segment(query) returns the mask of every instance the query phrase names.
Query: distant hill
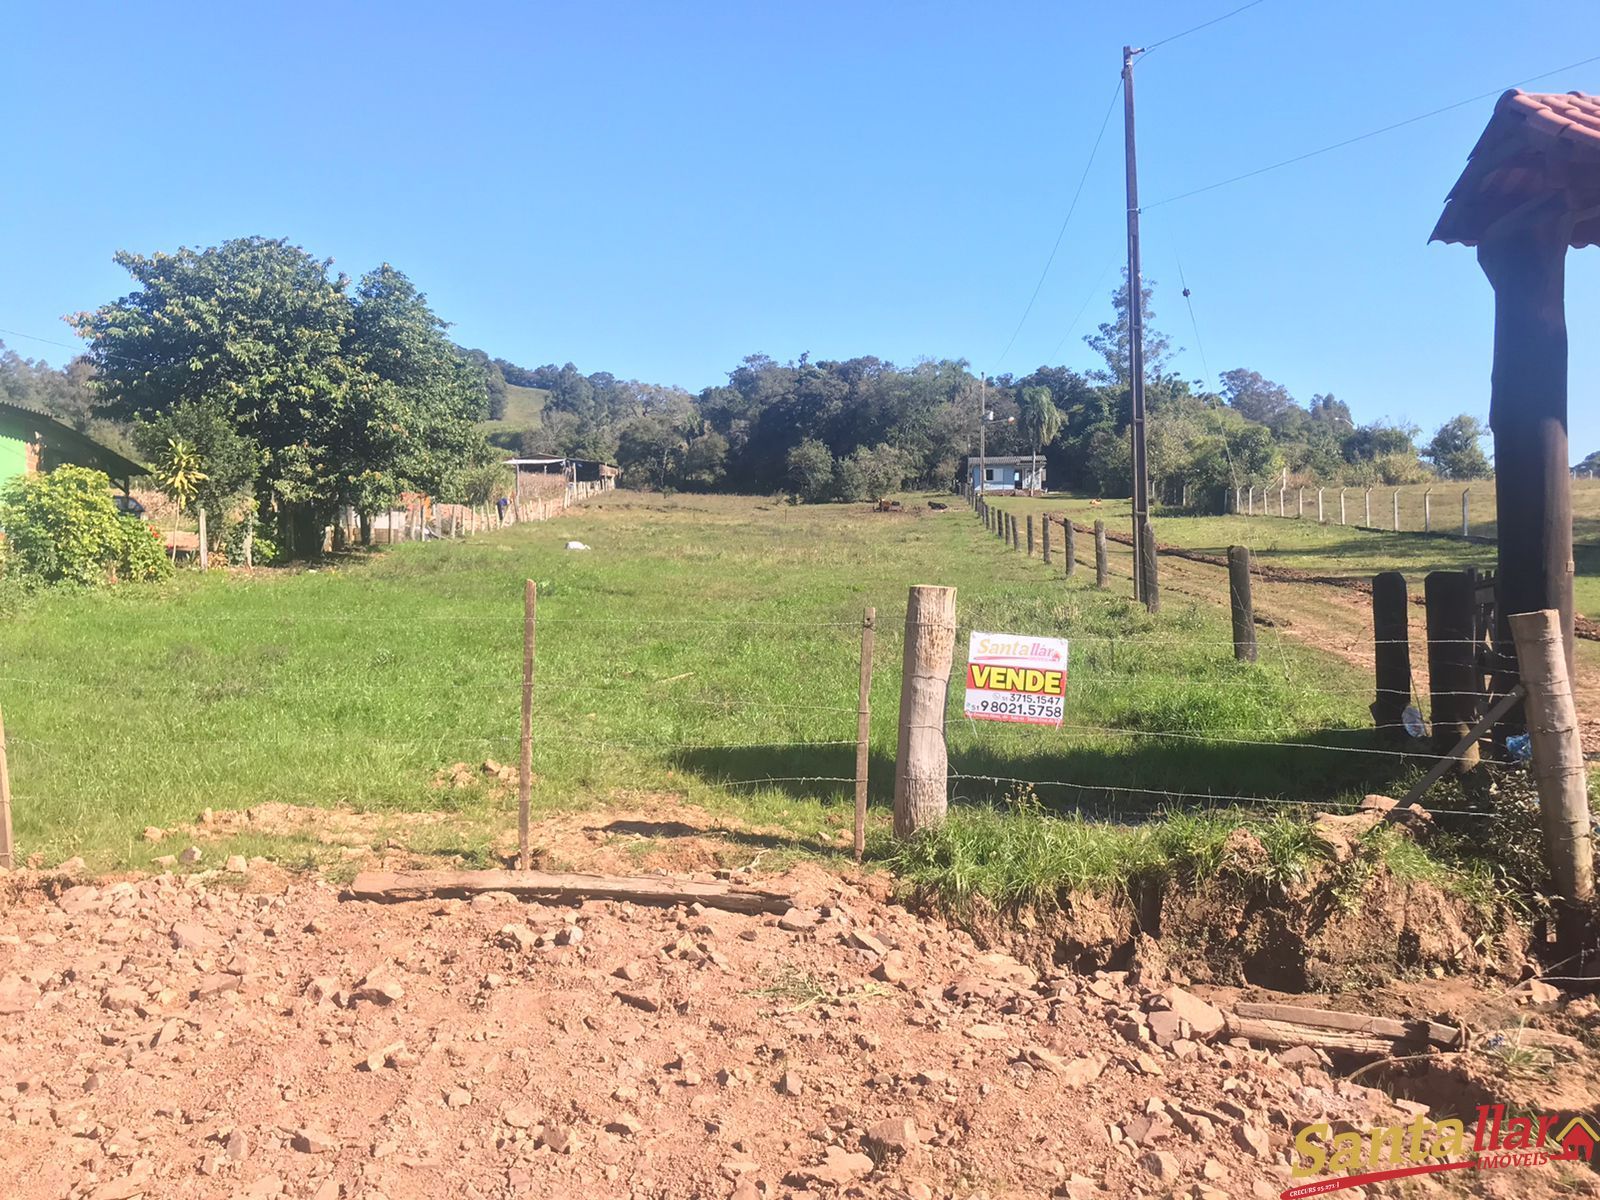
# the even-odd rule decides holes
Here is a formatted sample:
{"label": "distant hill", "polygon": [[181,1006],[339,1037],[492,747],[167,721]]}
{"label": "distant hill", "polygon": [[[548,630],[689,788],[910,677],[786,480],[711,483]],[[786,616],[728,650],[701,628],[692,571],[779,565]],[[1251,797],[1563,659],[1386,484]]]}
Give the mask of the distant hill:
{"label": "distant hill", "polygon": [[536,430],[540,427],[542,412],[551,395],[547,389],[519,386],[507,383],[505,387],[506,398],[502,419],[482,422],[479,426],[493,444],[507,450],[518,450],[521,436],[526,431]]}

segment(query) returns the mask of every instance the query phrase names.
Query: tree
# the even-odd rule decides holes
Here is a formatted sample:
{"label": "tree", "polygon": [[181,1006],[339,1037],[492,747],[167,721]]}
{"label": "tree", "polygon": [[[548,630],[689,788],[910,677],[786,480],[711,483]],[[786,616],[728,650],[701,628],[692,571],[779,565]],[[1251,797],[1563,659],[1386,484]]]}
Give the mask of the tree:
{"label": "tree", "polygon": [[1486,478],[1491,474],[1490,461],[1481,448],[1481,439],[1489,433],[1478,419],[1463,413],[1442,424],[1421,455],[1430,461],[1441,478],[1453,480],[1468,480]]}
{"label": "tree", "polygon": [[617,458],[625,478],[642,476],[656,489],[663,490],[667,487],[677,459],[684,446],[684,439],[668,418],[659,413],[634,417],[621,429]]}
{"label": "tree", "polygon": [[1291,412],[1299,410],[1287,388],[1262,376],[1259,372],[1242,368],[1222,372],[1219,377],[1226,403],[1247,418],[1278,429]]}
{"label": "tree", "polygon": [[[1130,384],[1130,359],[1131,335],[1128,271],[1124,267],[1122,282],[1112,296],[1114,321],[1098,325],[1097,333],[1086,335],[1083,340],[1106,362],[1105,370],[1096,374],[1102,381],[1126,387]],[[1146,378],[1163,375],[1174,352],[1170,337],[1155,327],[1152,303],[1154,280],[1144,278],[1141,289],[1141,312],[1143,324],[1143,359]]]}
{"label": "tree", "polygon": [[187,249],[147,257],[122,250],[114,259],[134,277],[138,290],[73,320],[77,331],[92,344],[89,351],[105,411],[118,419],[151,421],[188,403],[222,412],[260,448],[259,490],[281,508],[293,553],[309,556],[321,550],[321,526],[339,498],[333,460],[340,430],[354,423],[351,400],[354,371],[344,353],[353,317],[344,276],[329,277],[329,260],[318,260],[284,240],[245,237],[202,251]]}
{"label": "tree", "polygon": [[1022,398],[1019,410],[1023,427],[1032,444],[1034,458],[1037,459],[1041,448],[1054,442],[1064,423],[1064,417],[1053,401],[1050,389],[1041,385],[1022,388]]}
{"label": "tree", "polygon": [[340,503],[368,512],[403,489],[452,496],[486,449],[473,424],[488,414],[485,376],[444,337],[444,326],[404,275],[386,265],[364,277],[353,298],[345,275],[329,276],[331,260],[319,260],[285,241],[250,236],[203,250],[143,256],[124,251],[114,256],[139,285],[131,294],[72,320],[87,341],[103,413],[114,418],[148,423],[185,408],[217,414],[255,447],[257,497],[279,511],[283,540],[292,554],[306,558],[320,553],[324,527]]}
{"label": "tree", "polygon": [[789,481],[801,498],[809,502],[818,502],[828,498],[834,483],[834,458],[828,447],[817,439],[807,437],[787,454],[787,472]]}
{"label": "tree", "polygon": [[[154,467],[154,476],[164,492],[175,501],[174,536],[179,515],[192,508],[200,488],[209,478],[204,470],[201,457],[189,443],[180,438],[169,438]],[[177,544],[175,535],[171,554],[176,561]]]}
{"label": "tree", "polygon": [[[250,488],[256,478],[258,455],[254,442],[238,433],[231,421],[216,409],[203,405],[185,404],[139,425],[134,431],[134,442],[145,459],[156,463],[158,481],[181,509],[188,505],[205,510],[214,521],[207,530],[213,545],[219,544],[226,538],[225,519],[236,501]],[[179,484],[186,495],[182,495],[162,477],[172,464],[174,445],[182,445],[205,470]]]}

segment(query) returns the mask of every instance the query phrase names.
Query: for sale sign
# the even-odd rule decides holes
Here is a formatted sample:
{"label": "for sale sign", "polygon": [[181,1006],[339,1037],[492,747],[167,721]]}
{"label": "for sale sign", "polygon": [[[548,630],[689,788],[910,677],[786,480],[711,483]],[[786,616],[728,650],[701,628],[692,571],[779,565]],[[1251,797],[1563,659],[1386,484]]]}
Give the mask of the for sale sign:
{"label": "for sale sign", "polygon": [[1059,727],[1063,721],[1068,664],[1068,642],[1064,639],[997,633],[973,632],[970,637],[964,712],[969,718],[1044,725]]}

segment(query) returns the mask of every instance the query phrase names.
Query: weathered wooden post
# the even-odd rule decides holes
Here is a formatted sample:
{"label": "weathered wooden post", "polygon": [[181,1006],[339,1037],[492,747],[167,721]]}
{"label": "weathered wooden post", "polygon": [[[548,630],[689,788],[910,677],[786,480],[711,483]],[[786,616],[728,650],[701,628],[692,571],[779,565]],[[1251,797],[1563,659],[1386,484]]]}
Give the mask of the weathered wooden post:
{"label": "weathered wooden post", "polygon": [[[1434,747],[1440,754],[1450,751],[1480,719],[1484,709],[1482,676],[1478,663],[1478,648],[1474,640],[1476,617],[1476,581],[1469,572],[1437,571],[1427,574],[1424,583],[1431,701],[1430,710]],[[1458,769],[1465,774],[1479,764],[1479,749],[1475,742],[1458,757]]]}
{"label": "weathered wooden post", "polygon": [[1063,526],[1065,537],[1064,553],[1065,557],[1065,575],[1070,578],[1075,575],[1076,571],[1075,525],[1070,516],[1063,518]]}
{"label": "weathered wooden post", "polygon": [[1035,514],[1029,513],[1026,518],[1026,553],[1031,559],[1035,552]]}
{"label": "weathered wooden post", "polygon": [[1397,486],[1393,493],[1393,531],[1399,532],[1401,528],[1400,517],[1400,490]]}
{"label": "weathered wooden post", "polygon": [[1044,514],[1041,532],[1042,536],[1042,560],[1047,565],[1052,564],[1052,543],[1051,528],[1052,522],[1049,514]]}
{"label": "weathered wooden post", "polygon": [[1010,519],[1011,525],[1011,545],[1013,550],[1021,551],[1021,523],[1015,515],[1012,515]]}
{"label": "weathered wooden post", "polygon": [[1324,488],[1320,487],[1317,490],[1317,521],[1320,525],[1325,523],[1324,506]]}
{"label": "weathered wooden post", "polygon": [[1405,577],[1400,572],[1390,571],[1374,576],[1372,599],[1373,604],[1376,698],[1371,709],[1377,729],[1393,736],[1403,736],[1403,714],[1411,700],[1411,671],[1409,647],[1408,601]]}
{"label": "weathered wooden post", "polygon": [[1103,520],[1097,519],[1094,524],[1095,553],[1096,557],[1096,587],[1104,590],[1108,585],[1108,558],[1105,525]]}
{"label": "weathered wooden post", "polygon": [[17,865],[13,838],[11,793],[3,712],[0,712],[0,868],[11,869]]}
{"label": "weathered wooden post", "polygon": [[1592,829],[1577,712],[1567,661],[1567,646],[1562,614],[1554,608],[1509,616],[1522,682],[1527,691],[1526,708],[1532,753],[1533,772],[1539,793],[1546,860],[1564,903],[1557,911],[1558,942],[1575,950],[1587,941],[1583,910],[1592,904],[1594,895]]}
{"label": "weathered wooden post", "polygon": [[1425,490],[1423,499],[1424,501],[1424,533],[1431,533],[1431,488]]}
{"label": "weathered wooden post", "polygon": [[1251,586],[1251,552],[1246,546],[1230,546],[1228,553],[1231,614],[1235,659],[1242,662],[1256,662],[1258,653],[1254,624]]}
{"label": "weathered wooden post", "polygon": [[1305,488],[1302,486],[1297,488],[1297,519],[1304,519],[1304,510]]}
{"label": "weathered wooden post", "polygon": [[859,667],[856,754],[854,853],[857,863],[863,859],[869,783],[870,699],[874,655],[876,607],[866,607],[863,620]]}
{"label": "weathered wooden post", "polygon": [[1158,577],[1158,560],[1157,545],[1152,526],[1146,521],[1143,528],[1143,535],[1140,540],[1140,551],[1144,565],[1143,577],[1145,582],[1145,594],[1140,597],[1149,613],[1156,613],[1160,611],[1160,595]]}
{"label": "weathered wooden post", "polygon": [[207,513],[205,507],[201,506],[197,508],[198,532],[198,560],[201,571],[209,570],[209,558],[207,520]]}
{"label": "weathered wooden post", "polygon": [[1469,505],[1470,487],[1462,489],[1461,498],[1461,536],[1465,538],[1470,536],[1469,511]]}
{"label": "weathered wooden post", "polygon": [[909,590],[905,622],[903,665],[894,797],[894,831],[897,838],[908,838],[943,821],[947,806],[948,763],[944,730],[944,715],[956,633],[956,588],[915,584]]}
{"label": "weathered wooden post", "polygon": [[1339,494],[1339,522],[1340,526],[1346,526],[1346,489],[1341,486]]}
{"label": "weathered wooden post", "polygon": [[531,867],[530,842],[531,779],[532,775],[532,713],[534,680],[537,583],[532,580],[525,580],[524,597],[524,632],[518,803],[519,869],[526,871]]}
{"label": "weathered wooden post", "polygon": [[1364,493],[1364,526],[1367,528],[1373,528],[1371,508],[1371,495],[1373,488],[1367,487]]}

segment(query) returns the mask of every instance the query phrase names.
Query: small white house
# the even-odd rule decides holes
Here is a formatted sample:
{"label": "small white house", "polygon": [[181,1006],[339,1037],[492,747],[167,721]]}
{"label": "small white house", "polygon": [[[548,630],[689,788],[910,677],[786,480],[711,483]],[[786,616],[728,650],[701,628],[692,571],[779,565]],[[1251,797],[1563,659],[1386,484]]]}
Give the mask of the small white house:
{"label": "small white house", "polygon": [[1046,487],[1045,481],[1046,469],[1043,455],[1037,456],[990,456],[982,460],[972,458],[968,460],[969,484],[974,491],[1043,491]]}

